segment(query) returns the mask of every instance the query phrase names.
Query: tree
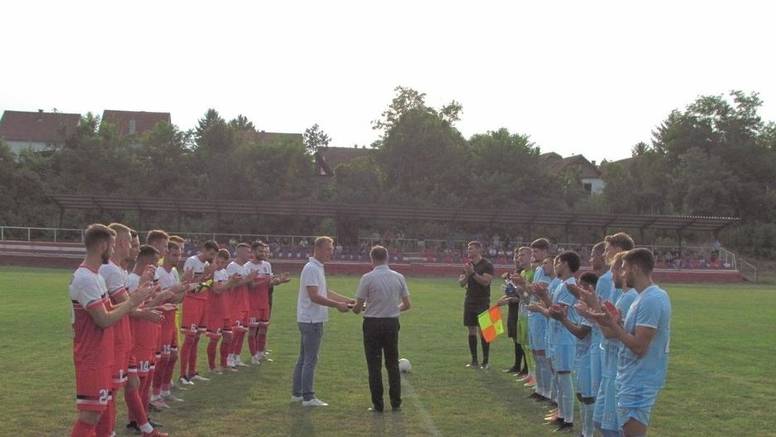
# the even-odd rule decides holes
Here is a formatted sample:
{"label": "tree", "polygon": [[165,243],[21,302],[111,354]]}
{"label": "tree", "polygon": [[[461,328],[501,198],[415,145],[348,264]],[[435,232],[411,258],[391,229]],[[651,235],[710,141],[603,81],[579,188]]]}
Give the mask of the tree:
{"label": "tree", "polygon": [[303,142],[307,151],[311,154],[315,154],[320,150],[326,150],[330,141],[330,137],[323,131],[317,123],[303,132]]}
{"label": "tree", "polygon": [[462,112],[462,105],[454,100],[450,103],[444,106],[438,111],[427,106],[425,102],[426,94],[407,87],[398,86],[394,89],[395,95],[391,103],[386,110],[382,113],[380,118],[372,122],[373,129],[383,131],[383,135],[387,134],[390,130],[400,119],[403,115],[416,110],[424,111],[436,116],[451,125],[458,121]]}

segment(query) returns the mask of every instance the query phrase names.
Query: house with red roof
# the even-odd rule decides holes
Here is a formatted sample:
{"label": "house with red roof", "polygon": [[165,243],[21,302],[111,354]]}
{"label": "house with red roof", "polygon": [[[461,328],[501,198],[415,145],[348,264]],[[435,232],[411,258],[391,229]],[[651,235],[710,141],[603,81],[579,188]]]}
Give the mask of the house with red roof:
{"label": "house with red roof", "polygon": [[6,110],[0,120],[0,137],[10,148],[13,153],[17,154],[24,150],[31,150],[37,152],[44,151],[63,146],[68,138],[76,133],[81,118],[80,114],[39,111],[35,112],[15,111]]}

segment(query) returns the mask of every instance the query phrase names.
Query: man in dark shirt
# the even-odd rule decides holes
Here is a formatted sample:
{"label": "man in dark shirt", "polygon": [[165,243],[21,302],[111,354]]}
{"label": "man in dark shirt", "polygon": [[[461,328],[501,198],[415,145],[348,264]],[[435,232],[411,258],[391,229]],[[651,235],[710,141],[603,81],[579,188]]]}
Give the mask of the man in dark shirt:
{"label": "man in dark shirt", "polygon": [[[468,340],[471,357],[471,363],[466,367],[475,368],[480,368],[477,352],[477,334],[479,330],[478,315],[490,308],[490,285],[494,272],[493,265],[487,260],[482,257],[482,244],[478,241],[472,241],[467,245],[468,260],[464,266],[464,271],[458,278],[459,285],[467,288],[464,302],[463,323],[468,329]],[[479,332],[483,351],[483,359],[481,368],[485,369],[489,367],[489,345]]]}

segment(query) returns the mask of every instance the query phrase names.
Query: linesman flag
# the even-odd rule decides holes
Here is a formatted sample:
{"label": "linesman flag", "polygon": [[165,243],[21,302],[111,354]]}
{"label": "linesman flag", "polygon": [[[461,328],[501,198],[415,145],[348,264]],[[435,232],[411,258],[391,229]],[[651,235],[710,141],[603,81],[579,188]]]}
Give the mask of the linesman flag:
{"label": "linesman flag", "polygon": [[478,321],[483,337],[487,343],[491,343],[499,335],[504,333],[504,329],[499,306],[494,306],[478,315]]}

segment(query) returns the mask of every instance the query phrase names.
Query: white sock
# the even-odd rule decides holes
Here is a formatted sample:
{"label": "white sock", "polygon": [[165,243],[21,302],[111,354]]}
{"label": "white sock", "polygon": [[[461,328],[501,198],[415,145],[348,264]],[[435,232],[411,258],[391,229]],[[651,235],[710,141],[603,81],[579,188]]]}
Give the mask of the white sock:
{"label": "white sock", "polygon": [[149,433],[153,432],[154,428],[149,424],[151,423],[145,423],[147,424],[140,425],[139,427],[143,433]]}

